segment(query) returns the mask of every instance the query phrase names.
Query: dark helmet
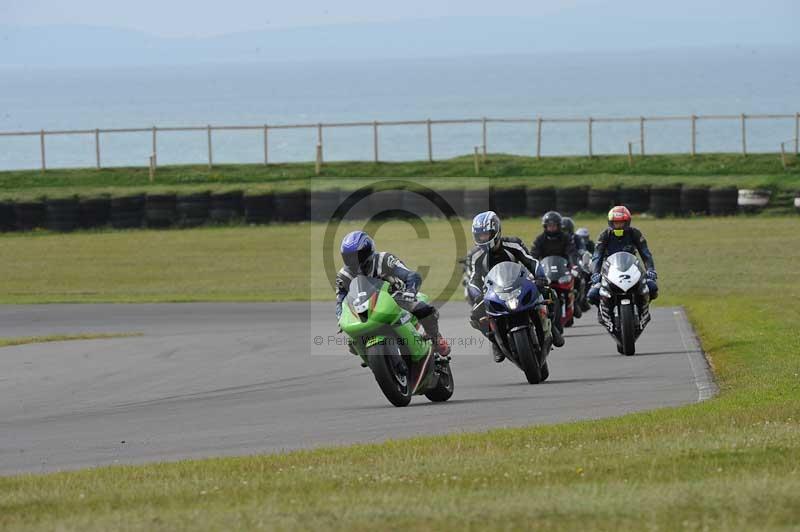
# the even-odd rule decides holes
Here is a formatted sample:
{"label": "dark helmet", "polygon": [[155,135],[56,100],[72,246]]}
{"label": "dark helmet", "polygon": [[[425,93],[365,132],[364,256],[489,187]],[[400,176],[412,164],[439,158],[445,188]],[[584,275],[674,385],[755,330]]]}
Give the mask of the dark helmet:
{"label": "dark helmet", "polygon": [[474,241],[476,245],[485,251],[490,251],[496,248],[499,244],[501,240],[501,224],[498,215],[493,211],[488,211],[477,214],[474,218],[472,225],[472,232]]}
{"label": "dark helmet", "polygon": [[[542,218],[542,225],[546,233],[551,234],[556,234],[561,232],[562,218],[558,212],[554,211],[548,211]],[[553,226],[553,230],[548,230],[549,225]]]}
{"label": "dark helmet", "polygon": [[340,250],[345,265],[354,273],[367,273],[371,265],[371,260],[375,254],[375,248],[374,243],[370,236],[364,231],[354,231],[347,234],[342,241]]}
{"label": "dark helmet", "polygon": [[562,231],[570,235],[574,234],[575,230],[575,225],[573,220],[569,217],[563,217],[561,224]]}

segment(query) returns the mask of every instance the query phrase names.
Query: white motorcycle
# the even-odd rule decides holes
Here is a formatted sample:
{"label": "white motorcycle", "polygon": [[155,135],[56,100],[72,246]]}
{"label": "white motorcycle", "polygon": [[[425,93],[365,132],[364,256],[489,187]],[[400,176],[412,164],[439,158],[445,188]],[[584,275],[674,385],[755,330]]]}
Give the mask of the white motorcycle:
{"label": "white motorcycle", "polygon": [[628,356],[635,355],[635,342],[651,319],[649,308],[649,291],[640,261],[632,254],[625,252],[618,252],[608,257],[603,263],[600,293],[599,320],[616,340],[618,353]]}

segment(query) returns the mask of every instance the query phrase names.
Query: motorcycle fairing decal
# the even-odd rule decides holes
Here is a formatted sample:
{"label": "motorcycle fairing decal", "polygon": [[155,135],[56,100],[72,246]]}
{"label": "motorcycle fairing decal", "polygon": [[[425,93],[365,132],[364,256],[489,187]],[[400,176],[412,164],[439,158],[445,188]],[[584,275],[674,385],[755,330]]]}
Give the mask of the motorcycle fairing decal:
{"label": "motorcycle fairing decal", "polygon": [[418,388],[421,382],[426,375],[429,362],[432,357],[432,350],[429,350],[428,354],[425,359],[420,369],[416,382],[412,391],[412,394],[416,394]]}
{"label": "motorcycle fairing decal", "polygon": [[366,341],[368,342],[364,345],[368,348],[382,343],[385,342],[385,337],[381,336],[375,336]]}

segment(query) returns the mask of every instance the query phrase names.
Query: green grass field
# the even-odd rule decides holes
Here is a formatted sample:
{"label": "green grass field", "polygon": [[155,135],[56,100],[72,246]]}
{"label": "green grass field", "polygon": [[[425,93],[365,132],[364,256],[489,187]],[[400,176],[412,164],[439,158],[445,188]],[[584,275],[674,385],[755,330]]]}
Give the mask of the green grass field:
{"label": "green grass field", "polygon": [[[26,199],[44,196],[61,197],[77,194],[85,196],[142,192],[242,189],[248,191],[297,189],[356,188],[377,178],[425,178],[425,183],[436,188],[470,188],[470,178],[475,176],[472,157],[459,157],[432,163],[418,161],[394,163],[336,162],[325,165],[320,176],[315,176],[313,164],[303,163],[265,165],[219,165],[211,169],[201,165],[164,167],[159,169],[154,182],[150,183],[147,168],[122,168],[49,170],[44,173],[38,170],[0,172],[0,198]],[[491,154],[481,168],[480,178],[491,178],[493,185],[502,187],[523,184],[530,186],[574,185],[613,186],[624,184],[669,184],[678,183],[751,187],[791,190],[800,189],[800,160],[791,156],[792,165],[785,171],[778,156],[774,154],[753,154],[746,157],[736,154],[700,154],[693,159],[688,155],[654,155],[636,158],[634,166],[630,168],[626,156],[568,157],[545,157],[540,160],[530,157]],[[485,179],[479,179],[479,186],[485,185]]]}
{"label": "green grass field", "polygon": [[[731,219],[643,220],[636,224],[644,230],[657,259],[662,294],[658,304],[685,305],[711,359],[720,388],[719,396],[704,403],[597,421],[439,437],[286,454],[106,468],[66,473],[0,478],[0,530],[97,530],[394,529],[439,530],[527,529],[558,530],[797,530],[800,526],[800,312],[800,284],[795,280],[800,251],[797,217],[740,217]],[[318,225],[63,235],[15,235],[2,237],[2,301],[113,300],[223,299],[284,299],[297,292],[316,298],[331,297],[311,250],[322,234]],[[377,230],[378,246],[397,252],[412,265],[436,264],[423,285],[429,293],[441,287],[449,277],[433,243],[454,240],[444,222],[430,222],[431,240],[411,238],[398,221]],[[537,227],[531,220],[514,220],[504,225],[506,234],[518,233],[529,241]],[[603,222],[595,218],[577,221],[596,232]]]}

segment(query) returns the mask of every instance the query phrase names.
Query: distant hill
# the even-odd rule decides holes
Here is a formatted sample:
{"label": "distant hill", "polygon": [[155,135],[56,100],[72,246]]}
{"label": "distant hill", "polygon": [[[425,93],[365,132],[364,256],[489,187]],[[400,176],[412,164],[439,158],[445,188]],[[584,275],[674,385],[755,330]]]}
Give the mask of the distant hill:
{"label": "distant hill", "polygon": [[800,32],[796,31],[796,21],[789,16],[773,26],[759,25],[745,18],[721,20],[707,17],[685,17],[653,20],[624,17],[606,17],[599,20],[593,13],[566,11],[558,14],[534,18],[493,17],[489,18],[450,18],[363,24],[338,25],[257,31],[202,38],[163,38],[136,31],[100,27],[62,26],[15,28],[0,25],[0,65],[49,66],[121,66],[243,62],[442,57],[473,55],[522,54],[552,51],[594,51],[732,45],[746,47],[771,45],[800,47]]}

